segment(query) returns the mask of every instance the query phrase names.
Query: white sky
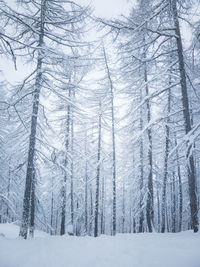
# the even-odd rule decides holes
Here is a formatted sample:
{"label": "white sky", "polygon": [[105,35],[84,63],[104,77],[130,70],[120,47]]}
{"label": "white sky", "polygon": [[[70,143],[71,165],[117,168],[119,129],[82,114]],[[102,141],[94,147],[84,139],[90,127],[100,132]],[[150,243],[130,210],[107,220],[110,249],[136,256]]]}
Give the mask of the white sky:
{"label": "white sky", "polygon": [[96,16],[104,17],[109,18],[113,18],[118,16],[119,15],[123,14],[127,14],[127,10],[128,11],[132,1],[133,2],[136,0],[78,0],[79,3],[83,5],[86,5],[91,4],[94,8],[95,9],[94,12]]}

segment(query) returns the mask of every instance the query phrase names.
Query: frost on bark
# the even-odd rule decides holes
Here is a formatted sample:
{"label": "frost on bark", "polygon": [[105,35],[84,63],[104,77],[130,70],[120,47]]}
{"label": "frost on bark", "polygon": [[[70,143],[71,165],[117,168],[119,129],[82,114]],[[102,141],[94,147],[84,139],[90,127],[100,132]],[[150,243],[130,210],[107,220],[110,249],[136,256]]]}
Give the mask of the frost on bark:
{"label": "frost on bark", "polygon": [[[189,107],[188,89],[187,88],[186,76],[184,60],[183,53],[182,41],[181,37],[177,8],[177,2],[176,0],[172,0],[171,3],[171,10],[174,22],[176,38],[177,48],[178,58],[179,62],[180,80],[181,88],[182,100],[183,110],[184,124],[186,136],[191,130],[191,123]],[[187,148],[187,158],[188,164],[187,168],[188,172],[189,197],[190,201],[191,219],[191,226],[195,233],[196,232],[198,231],[198,213],[197,198],[196,194],[195,175],[195,169],[194,158],[192,152],[192,147],[190,144]]]}
{"label": "frost on bark", "polygon": [[30,216],[30,229],[29,231],[30,237],[34,238],[32,237],[34,237],[34,233],[35,219],[35,201],[36,203],[35,198],[35,170],[34,170],[32,179],[31,192],[31,201]]}
{"label": "frost on bark", "polygon": [[[74,124],[73,111],[73,107],[71,107],[71,154],[72,160],[71,158],[70,175],[70,197],[71,205],[70,203],[71,213],[71,225],[74,225],[74,161],[73,157],[74,151]],[[74,90],[72,93],[72,94],[74,98]]]}
{"label": "frost on bark", "polygon": [[[147,196],[146,213],[147,225],[149,232],[152,232],[153,229],[152,229],[154,213],[153,208],[153,184],[152,161],[153,156],[152,151],[152,132],[151,128],[148,128],[147,130],[148,142],[148,168],[147,187]],[[146,96],[150,95],[149,94],[148,78],[147,71],[147,66],[145,62],[144,64],[144,80],[146,85],[145,88],[146,92]],[[149,100],[146,101],[147,115],[147,123],[149,123],[151,119],[151,109]],[[146,57],[145,52],[144,54],[144,60]]]}
{"label": "frost on bark", "polygon": [[85,130],[85,138],[84,142],[85,158],[85,179],[84,198],[85,205],[84,209],[85,215],[85,233],[87,234],[89,233],[88,228],[88,167],[87,150],[87,130]]}
{"label": "frost on bark", "polygon": [[41,88],[42,76],[42,50],[44,34],[44,22],[45,6],[45,2],[47,1],[43,1],[41,5],[41,16],[39,42],[38,47],[39,49],[38,53],[37,68],[37,72],[35,86],[33,104],[31,122],[31,130],[29,142],[28,157],[26,176],[25,189],[24,193],[23,206],[23,210],[22,221],[19,235],[25,239],[27,238],[28,229],[29,221],[30,206],[31,196],[31,188],[33,180],[34,172],[34,161],[35,149],[36,139],[37,121],[38,117],[39,101]]}
{"label": "frost on bark", "polygon": [[[66,190],[67,176],[67,172],[65,171],[62,188],[61,195],[62,199],[61,214],[61,222],[60,235],[64,235],[65,233],[66,214],[66,207],[67,197]],[[69,161],[68,157],[70,141],[70,126],[71,112],[71,108],[70,104],[68,104],[67,111],[67,118],[66,133],[65,150],[65,154],[64,167],[65,169],[68,167]],[[71,90],[69,90],[69,99],[71,96]]]}
{"label": "frost on bark", "polygon": [[99,103],[99,116],[98,129],[98,143],[97,160],[97,167],[96,182],[96,186],[95,203],[95,211],[94,218],[95,222],[94,227],[94,237],[97,237],[99,232],[98,226],[99,224],[99,203],[100,185],[100,169],[101,151],[101,138],[102,140],[101,133],[101,124],[102,114],[101,107],[101,103]]}
{"label": "frost on bark", "polygon": [[[166,134],[165,142],[165,146],[164,165],[164,172],[163,179],[162,198],[162,207],[161,211],[162,215],[162,221],[161,232],[164,233],[165,231],[165,223],[166,217],[165,219],[166,209],[166,190],[168,175],[168,162],[169,154],[170,136],[169,120],[169,116],[171,109],[171,92],[172,91],[168,90],[168,95],[167,112],[167,116],[168,114],[167,121],[165,127],[165,136]],[[171,81],[170,80],[169,85],[171,84]]]}
{"label": "frost on bark", "polygon": [[115,125],[114,106],[114,99],[113,84],[107,58],[106,52],[104,47],[103,46],[104,60],[105,62],[107,75],[109,83],[111,99],[111,114],[112,132],[112,173],[113,199],[113,204],[112,217],[113,215],[112,222],[112,234],[115,235],[116,233],[116,154],[115,129]]}
{"label": "frost on bark", "polygon": [[[141,135],[140,141],[140,145],[139,143],[140,149],[140,169],[140,179],[139,183],[140,193],[140,201],[139,206],[140,210],[139,221],[139,228],[138,230],[140,233],[144,231],[144,219],[143,202],[143,195],[144,177],[144,159],[143,142],[143,138]],[[142,133],[143,127],[143,107],[141,107],[140,110],[140,130]],[[140,103],[142,100],[142,88],[140,91]]]}

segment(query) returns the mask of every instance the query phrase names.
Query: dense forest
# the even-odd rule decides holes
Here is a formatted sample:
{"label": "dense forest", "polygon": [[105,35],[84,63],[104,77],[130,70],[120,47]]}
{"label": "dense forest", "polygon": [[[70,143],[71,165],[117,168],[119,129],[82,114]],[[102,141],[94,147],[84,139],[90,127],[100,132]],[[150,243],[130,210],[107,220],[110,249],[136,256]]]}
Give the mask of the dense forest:
{"label": "dense forest", "polygon": [[0,223],[14,222],[20,226],[19,236],[25,238],[34,236],[34,228],[55,235],[67,234],[81,236],[88,235],[97,237],[102,234],[113,235],[117,233],[166,232],[178,232],[190,229],[198,233],[200,190],[200,81],[199,77],[200,65],[200,2],[196,0],[135,0],[129,13],[116,18],[108,19],[96,17],[91,6],[82,6],[75,1],[59,0],[22,0],[12,1],[0,0],[0,59],[11,64],[10,76],[23,68],[23,72],[14,83],[3,77],[3,66],[1,71],[0,92]]}

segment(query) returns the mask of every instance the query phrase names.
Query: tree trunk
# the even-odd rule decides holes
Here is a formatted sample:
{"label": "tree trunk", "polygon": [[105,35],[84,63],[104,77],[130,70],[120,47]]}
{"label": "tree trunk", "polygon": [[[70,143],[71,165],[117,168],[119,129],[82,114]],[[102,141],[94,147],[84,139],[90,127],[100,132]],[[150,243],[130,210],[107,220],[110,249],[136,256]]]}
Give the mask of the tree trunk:
{"label": "tree trunk", "polygon": [[[143,167],[144,163],[144,159],[143,142],[143,138],[141,135],[140,142],[140,179],[139,183],[140,193],[140,201],[139,205],[140,207],[139,224],[139,230],[138,228],[139,233],[143,232],[144,230],[144,219],[143,202],[143,195],[144,177],[144,171]],[[142,132],[143,128],[143,117],[142,106],[140,109],[140,132]],[[142,100],[142,90],[141,88],[140,95],[140,103]]]}
{"label": "tree trunk", "polygon": [[89,227],[89,231],[90,235],[92,235],[93,229],[93,193],[92,186],[90,183],[90,192],[89,190],[90,194],[90,218]]}
{"label": "tree trunk", "polygon": [[99,186],[100,182],[100,169],[101,151],[101,120],[102,114],[101,107],[101,103],[99,103],[99,121],[98,125],[99,129],[98,136],[98,147],[97,164],[98,164],[97,167],[96,184],[96,188],[95,203],[95,218],[94,233],[94,237],[97,237],[99,232],[98,229],[98,223],[99,207],[99,194],[100,190]]}
{"label": "tree trunk", "polygon": [[38,51],[37,70],[35,86],[33,103],[31,123],[31,130],[29,142],[28,159],[27,163],[27,167],[25,187],[23,203],[23,212],[22,219],[19,236],[24,237],[22,238],[27,239],[28,228],[29,222],[30,204],[31,196],[31,188],[34,172],[34,160],[35,152],[36,136],[37,124],[39,104],[39,100],[41,88],[42,76],[42,48],[44,41],[43,42],[44,36],[44,26],[45,8],[45,4],[46,0],[41,0],[41,13],[40,30],[38,47]]}
{"label": "tree trunk", "polygon": [[88,233],[88,180],[87,167],[87,163],[86,161],[85,174],[85,233]]}
{"label": "tree trunk", "polygon": [[[182,184],[181,171],[180,167],[178,151],[176,149],[176,154],[177,168],[178,180],[178,184],[179,192],[178,190],[179,198],[179,220],[178,231],[181,232],[182,228],[182,224],[183,208],[183,199]],[[176,147],[177,145],[177,141],[176,134],[174,134],[175,144]]]}
{"label": "tree trunk", "polygon": [[86,158],[85,167],[85,233],[88,234],[88,166],[87,151],[87,132],[85,129],[85,160]]}
{"label": "tree trunk", "polygon": [[112,175],[113,193],[113,210],[112,233],[114,236],[116,233],[116,153],[115,134],[115,125],[114,106],[114,98],[113,85],[111,77],[110,71],[106,54],[105,48],[103,46],[104,57],[106,68],[108,78],[109,82],[111,99],[111,112],[112,130]]}
{"label": "tree trunk", "polygon": [[[183,51],[182,42],[179,23],[176,2],[178,1],[174,0],[171,0],[171,9],[174,22],[176,38],[177,48],[178,51],[179,67],[181,83],[182,102],[183,108],[183,113],[184,119],[185,133],[188,134],[191,130],[191,122],[189,108],[189,102],[187,85],[186,80],[186,75],[184,62]],[[191,220],[191,224],[192,228],[196,233],[198,230],[198,214],[197,199],[196,192],[195,175],[195,171],[194,158],[191,149],[192,149],[191,144],[187,149],[188,170],[188,174],[189,196],[190,200]]]}
{"label": "tree trunk", "polygon": [[103,175],[102,180],[102,187],[101,198],[102,196],[101,203],[101,234],[105,234],[105,178]]}
{"label": "tree trunk", "polygon": [[53,179],[52,177],[51,190],[51,217],[50,221],[51,229],[50,233],[51,235],[55,234],[55,231],[53,231],[53,225],[54,211],[54,191],[53,193],[54,187]]}
{"label": "tree trunk", "polygon": [[[147,224],[149,232],[152,232],[153,219],[154,215],[153,204],[153,183],[152,166],[152,157],[153,159],[152,150],[152,132],[150,128],[149,127],[147,131],[148,141],[148,171],[147,190],[147,199],[146,212]],[[146,92],[146,96],[150,95],[149,94],[148,80],[147,71],[147,67],[145,62],[144,64],[144,79],[146,86],[145,85]],[[149,100],[146,101],[147,113],[147,122],[149,123],[151,119],[151,112]],[[144,54],[144,60],[146,57],[145,52]]]}
{"label": "tree trunk", "polygon": [[71,107],[71,169],[70,190],[71,210],[71,223],[73,226],[74,222],[74,166],[73,157],[73,153],[74,147],[73,149],[74,144],[73,146],[74,140],[74,129],[73,114],[73,110]]}
{"label": "tree trunk", "polygon": [[172,214],[172,232],[175,233],[176,231],[176,199],[175,184],[175,173],[173,173],[172,183],[171,190],[171,204],[172,208],[171,206]]}
{"label": "tree trunk", "polygon": [[[66,212],[66,204],[67,198],[66,193],[66,189],[67,175],[66,171],[65,171],[61,195],[62,193],[62,199],[61,216],[61,222],[60,235],[64,235],[65,234],[65,230]],[[69,163],[68,160],[69,162],[68,158],[70,137],[70,123],[71,109],[70,104],[68,104],[67,111],[67,120],[66,133],[66,137],[65,148],[66,152],[64,164],[64,167],[67,168]],[[71,92],[69,89],[69,99],[71,95]]]}
{"label": "tree trunk", "polygon": [[160,225],[161,227],[160,223],[161,219],[160,218],[160,202],[159,191],[157,187],[157,205],[158,219],[158,224],[157,231],[160,232]]}
{"label": "tree trunk", "polygon": [[[166,187],[168,175],[168,162],[169,152],[170,136],[169,121],[169,117],[167,117],[167,122],[165,126],[165,132],[166,136],[165,143],[165,150],[164,167],[164,174],[163,181],[162,198],[162,208],[161,212],[162,216],[162,222],[161,233],[164,233],[165,231],[165,223],[166,205]],[[171,92],[172,91],[168,90],[168,96],[167,111],[167,115],[169,115],[171,110]],[[170,82],[169,86],[171,84],[171,80]]]}
{"label": "tree trunk", "polygon": [[125,231],[125,186],[124,175],[122,179],[123,179],[122,183],[123,181],[123,185],[122,200],[122,233],[126,232]]}
{"label": "tree trunk", "polygon": [[[10,167],[11,164],[9,159],[9,165],[8,178],[8,182],[7,193],[7,197],[8,201],[10,197],[10,193],[11,179],[11,165]],[[9,213],[9,208],[7,205],[6,214],[6,222],[10,222]]]}
{"label": "tree trunk", "polygon": [[30,237],[34,238],[32,237],[34,237],[34,233],[35,217],[35,171],[34,171],[32,180],[31,191],[31,201],[30,216],[30,228],[29,233]]}

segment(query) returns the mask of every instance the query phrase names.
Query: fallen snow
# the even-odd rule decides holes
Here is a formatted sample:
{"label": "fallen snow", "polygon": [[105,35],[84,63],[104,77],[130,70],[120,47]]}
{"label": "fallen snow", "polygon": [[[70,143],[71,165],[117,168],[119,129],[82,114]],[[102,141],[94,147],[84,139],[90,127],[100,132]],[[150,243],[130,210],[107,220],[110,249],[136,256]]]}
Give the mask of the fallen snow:
{"label": "fallen snow", "polygon": [[50,236],[37,230],[34,239],[23,240],[18,238],[18,227],[13,224],[0,224],[0,233],[4,233],[5,237],[0,237],[0,267],[200,267],[200,233],[194,234],[190,231],[174,234],[150,234],[146,233],[142,234],[119,234],[114,237],[106,236],[102,236],[98,238],[88,237],[75,237],[66,235],[61,237],[59,236]]}

